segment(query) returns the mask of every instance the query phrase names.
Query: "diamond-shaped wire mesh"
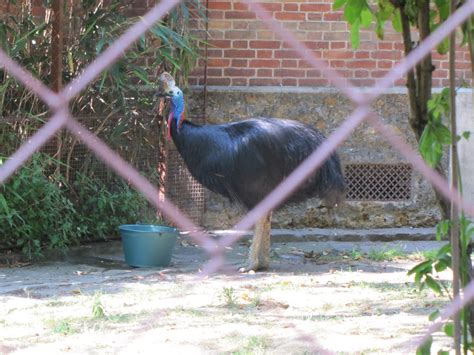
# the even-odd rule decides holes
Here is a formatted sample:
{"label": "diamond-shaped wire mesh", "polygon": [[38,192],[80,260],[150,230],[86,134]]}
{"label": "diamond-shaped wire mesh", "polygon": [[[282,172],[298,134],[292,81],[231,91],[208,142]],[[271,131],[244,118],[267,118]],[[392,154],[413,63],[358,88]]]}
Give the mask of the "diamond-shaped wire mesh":
{"label": "diamond-shaped wire mesh", "polygon": [[345,168],[345,176],[347,184],[346,195],[347,200],[360,201],[399,201],[410,200],[412,193],[412,183],[413,170],[410,164],[348,164]]}
{"label": "diamond-shaped wire mesh", "polygon": [[[201,224],[205,207],[205,194],[203,186],[192,177],[183,160],[173,143],[170,140],[166,145],[166,162],[164,182],[165,184],[165,197],[175,204],[178,208],[185,212],[190,219],[197,224]],[[196,116],[191,120],[196,123],[204,123],[204,116]]]}
{"label": "diamond-shaped wire mesh", "polygon": [[[34,152],[38,150],[59,131],[65,128],[79,139],[102,160],[146,196],[153,205],[173,221],[182,229],[191,231],[190,236],[196,239],[211,256],[210,262],[203,267],[203,274],[207,275],[222,267],[225,247],[237,241],[243,234],[238,234],[222,238],[217,243],[195,226],[186,215],[169,202],[161,200],[159,191],[151,182],[142,176],[128,163],[83,125],[73,118],[68,109],[68,102],[78,94],[99,74],[122,56],[125,50],[156,22],[160,19],[178,4],[178,0],[162,0],[118,39],[77,77],[59,93],[54,93],[15,62],[2,50],[0,50],[0,63],[4,69],[39,96],[51,108],[52,118],[46,123],[0,167],[0,183],[2,183],[16,171]],[[446,180],[429,167],[413,149],[389,127],[383,124],[370,108],[370,103],[412,68],[438,44],[474,13],[474,0],[469,0],[455,12],[441,25],[418,45],[404,60],[400,62],[373,86],[371,93],[365,93],[351,85],[348,81],[316,56],[302,43],[298,41],[295,35],[283,27],[262,5],[251,0],[244,0],[250,10],[255,12],[260,19],[292,48],[310,65],[316,69],[322,71],[329,81],[354,102],[356,109],[328,138],[320,147],[261,202],[236,225],[236,230],[246,230],[252,227],[256,221],[278,205],[322,163],[341,143],[345,141],[362,122],[367,121],[395,148],[403,155],[406,160],[429,180],[441,194],[454,203],[468,215],[474,218],[474,206],[465,202],[459,194],[450,187]],[[439,320],[432,324],[424,336],[411,345],[420,345],[450,317],[474,297],[474,285],[472,281],[463,291],[463,298],[456,297],[441,315]]]}
{"label": "diamond-shaped wire mesh", "polygon": [[[159,146],[160,142],[157,134],[156,123],[152,116],[146,117],[142,115],[139,120],[135,121],[122,116],[111,116],[107,117],[93,116],[88,116],[76,118],[86,127],[104,140],[118,153],[138,170],[150,178],[156,180],[157,176],[156,171],[160,158]],[[88,177],[100,179],[109,188],[113,188],[117,180],[117,174],[100,160],[76,137],[67,132],[60,132],[42,146],[40,151],[62,162],[58,167],[69,182],[77,180],[73,177],[80,172]],[[41,123],[30,118],[14,117],[0,119],[0,137],[9,143],[0,148],[0,156],[10,155],[12,152],[4,149],[17,149],[24,143],[28,141],[29,136],[33,134],[41,127]],[[129,144],[133,141],[139,141],[143,144]]]}

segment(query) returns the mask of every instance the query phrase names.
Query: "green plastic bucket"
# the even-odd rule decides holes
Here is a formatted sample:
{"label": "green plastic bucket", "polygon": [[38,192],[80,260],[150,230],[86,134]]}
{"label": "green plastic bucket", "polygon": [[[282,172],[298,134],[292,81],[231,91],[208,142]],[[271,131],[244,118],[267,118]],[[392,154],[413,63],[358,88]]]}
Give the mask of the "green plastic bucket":
{"label": "green plastic bucket", "polygon": [[145,224],[128,224],[119,226],[122,239],[122,245],[126,263],[133,267],[164,267],[169,266],[178,233],[176,229],[171,227]]}

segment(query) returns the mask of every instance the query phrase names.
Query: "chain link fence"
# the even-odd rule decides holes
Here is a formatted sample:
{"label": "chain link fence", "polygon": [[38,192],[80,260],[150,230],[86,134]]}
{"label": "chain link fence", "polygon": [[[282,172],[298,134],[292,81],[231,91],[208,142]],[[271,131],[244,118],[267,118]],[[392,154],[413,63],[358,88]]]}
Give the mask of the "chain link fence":
{"label": "chain link fence", "polygon": [[[160,198],[160,191],[146,178],[137,171],[133,164],[121,156],[117,147],[112,148],[96,135],[93,130],[70,113],[68,103],[105,69],[121,57],[125,50],[157,21],[178,4],[179,0],[167,0],[159,3],[145,15],[101,55],[85,69],[83,73],[58,93],[53,92],[12,60],[4,51],[0,50],[0,63],[2,67],[36,94],[51,110],[52,116],[41,128],[14,152],[0,168],[0,183],[4,182],[36,152],[43,147],[60,132],[67,132],[79,141],[108,166],[145,195],[152,205],[173,222],[182,230],[190,231],[189,236],[197,241],[209,254],[210,259],[203,267],[203,276],[217,271],[224,266],[224,250],[241,238],[241,234],[230,235],[216,240],[196,226],[190,218],[173,204]],[[459,194],[451,189],[447,181],[427,165],[408,143],[380,120],[370,109],[370,104],[397,80],[406,74],[409,69],[414,67],[425,55],[474,13],[474,0],[470,0],[463,5],[403,60],[398,63],[389,73],[378,81],[369,93],[356,88],[323,61],[315,57],[309,49],[279,23],[259,4],[250,0],[245,0],[251,11],[255,12],[260,19],[314,68],[322,71],[329,81],[352,101],[356,107],[352,113],[328,138],[325,142],[284,181],[257,206],[246,215],[236,226],[236,230],[249,230],[256,221],[279,204],[321,164],[341,143],[345,141],[362,122],[367,122],[407,159],[407,161],[427,179],[448,199],[470,216],[474,218],[474,206],[464,201]],[[431,324],[424,335],[413,340],[414,347],[425,342],[429,335],[440,328],[443,323],[474,297],[474,282],[464,289],[462,297],[456,297],[453,301],[441,314],[439,320]]]}

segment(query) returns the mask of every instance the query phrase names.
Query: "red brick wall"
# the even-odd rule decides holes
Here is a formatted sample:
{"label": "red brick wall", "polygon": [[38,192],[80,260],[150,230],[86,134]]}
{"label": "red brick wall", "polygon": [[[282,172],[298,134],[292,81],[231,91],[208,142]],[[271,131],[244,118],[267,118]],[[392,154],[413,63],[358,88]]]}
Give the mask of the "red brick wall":
{"label": "red brick wall", "polygon": [[[313,69],[261,22],[257,20],[256,15],[248,9],[246,5],[237,1],[221,0],[209,0],[209,32],[211,45],[208,52],[208,85],[237,86],[280,85],[289,86],[327,86],[328,82],[320,71]],[[275,0],[262,2],[268,11],[287,28],[293,30],[297,37],[311,49],[317,57],[325,60],[357,86],[372,86],[376,80],[388,72],[402,56],[403,45],[400,36],[388,24],[384,40],[378,40],[372,30],[361,33],[361,47],[357,50],[353,50],[349,42],[348,24],[342,19],[342,13],[332,11],[333,0],[321,0],[317,2],[302,0]],[[434,53],[434,86],[448,86],[448,66],[447,57]],[[470,63],[467,51],[463,49],[458,52],[457,75],[459,83],[470,78]],[[204,64],[202,60],[190,80],[190,85],[203,84]],[[404,85],[404,80],[399,80],[396,85]]]}
{"label": "red brick wall", "polygon": [[[239,86],[281,85],[288,86],[325,86],[329,84],[320,71],[313,69],[284,43],[249,11],[246,5],[234,0],[209,0],[209,26],[210,42],[208,62],[208,85]],[[272,12],[274,19],[280,21],[313,51],[317,57],[325,60],[357,86],[372,86],[375,80],[387,73],[402,56],[403,47],[400,34],[394,32],[390,25],[386,27],[386,35],[383,41],[377,39],[373,31],[364,31],[361,35],[361,47],[357,50],[353,50],[349,42],[348,24],[342,19],[342,13],[332,11],[333,0],[320,0],[316,2],[309,0],[275,0],[262,2],[267,9]],[[433,63],[436,68],[433,74],[433,85],[437,87],[448,85],[448,67],[447,56],[441,56],[434,51]],[[457,70],[458,85],[470,80],[470,64],[468,51],[464,48],[458,51]],[[154,4],[154,0],[127,0],[129,16],[142,15]],[[202,60],[188,82],[193,85],[203,84],[204,74],[204,64]],[[32,0],[32,12],[38,16],[44,16],[44,8],[41,0]],[[2,13],[14,13],[19,10],[13,5],[1,2],[0,9]],[[396,85],[404,85],[404,79],[398,81]]]}

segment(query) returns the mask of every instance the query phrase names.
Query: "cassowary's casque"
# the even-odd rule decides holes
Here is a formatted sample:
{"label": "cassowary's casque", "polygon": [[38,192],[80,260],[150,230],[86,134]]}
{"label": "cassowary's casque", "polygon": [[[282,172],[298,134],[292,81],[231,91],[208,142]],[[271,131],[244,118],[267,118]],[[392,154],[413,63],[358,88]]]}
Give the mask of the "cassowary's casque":
{"label": "cassowary's casque", "polygon": [[[172,77],[167,72],[161,75],[161,94],[171,99],[171,110],[168,121],[169,133],[193,177],[208,189],[239,203],[249,209],[253,208],[321,144],[325,138],[318,130],[297,121],[271,118],[258,118],[217,125],[197,125],[184,119],[184,99],[182,91],[176,86]],[[329,205],[334,205],[342,199],[345,185],[338,156],[334,153],[291,197],[288,201],[296,201],[315,196],[323,198]],[[248,269],[254,270],[267,268],[269,264],[271,217],[271,213],[257,223],[250,253]]]}

